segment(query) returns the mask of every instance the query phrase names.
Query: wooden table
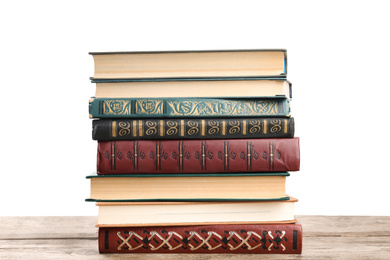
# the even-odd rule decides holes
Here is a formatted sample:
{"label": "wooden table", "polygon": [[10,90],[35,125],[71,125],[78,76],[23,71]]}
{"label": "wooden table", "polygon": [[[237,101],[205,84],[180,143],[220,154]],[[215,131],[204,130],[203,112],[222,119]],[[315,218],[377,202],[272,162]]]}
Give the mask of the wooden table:
{"label": "wooden table", "polygon": [[97,217],[0,217],[0,259],[121,259],[125,258],[138,259],[247,259],[370,259],[390,259],[390,216],[383,217],[365,216],[295,216],[303,226],[303,255],[204,255],[188,254],[184,255],[174,254],[170,255],[152,254],[135,254],[117,255],[113,254],[99,255],[97,247],[97,230],[94,226]]}

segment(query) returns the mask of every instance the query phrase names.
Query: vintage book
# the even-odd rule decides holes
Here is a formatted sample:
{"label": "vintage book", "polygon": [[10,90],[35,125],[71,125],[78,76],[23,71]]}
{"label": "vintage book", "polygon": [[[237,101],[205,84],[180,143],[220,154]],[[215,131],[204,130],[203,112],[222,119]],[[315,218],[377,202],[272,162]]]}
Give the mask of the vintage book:
{"label": "vintage book", "polygon": [[157,78],[203,78],[226,77],[270,77],[285,78],[287,73],[287,59],[286,50],[282,49],[274,50],[224,50],[192,51],[128,52],[90,52],[94,60],[94,74],[93,79],[134,79]]}
{"label": "vintage book", "polygon": [[202,253],[211,254],[279,254],[302,254],[302,226],[297,223],[295,224],[271,224],[267,225],[249,224],[218,225],[180,226],[146,227],[115,227],[99,228],[98,240],[99,250],[100,253],[192,253],[200,254]]}
{"label": "vintage book", "polygon": [[152,118],[175,117],[241,117],[245,116],[290,117],[290,102],[288,98],[266,98],[262,97],[244,98],[219,98],[214,98],[123,98],[119,99],[105,98],[91,98],[89,101],[89,110],[90,118]]}
{"label": "vintage book", "polygon": [[96,227],[137,226],[156,226],[179,225],[204,225],[245,223],[249,224],[280,223],[295,223],[294,210],[294,206],[297,199],[290,197],[290,200],[284,200],[236,202],[100,202],[96,203],[99,209]]}
{"label": "vintage book", "polygon": [[135,140],[188,139],[241,139],[245,138],[249,139],[266,138],[290,138],[294,137],[294,121],[293,117],[287,118],[247,117],[239,117],[235,118],[175,118],[169,119],[165,118],[159,119],[96,119],[92,121],[92,139],[101,141],[122,140]]}
{"label": "vintage book", "polygon": [[290,171],[298,171],[300,166],[300,156],[299,137],[293,138],[265,139],[226,139],[196,140],[146,140],[112,141],[98,141],[97,164],[97,173],[106,175],[111,174],[144,174],[151,173],[155,174],[188,173],[194,174],[199,173],[220,173],[243,172],[267,172]]}
{"label": "vintage book", "polygon": [[291,88],[291,83],[285,80],[269,79],[248,79],[244,80],[230,79],[221,79],[217,80],[212,80],[173,81],[148,81],[106,82],[92,81],[96,83],[96,87],[95,98],[155,98],[178,97],[248,97],[259,96],[270,97],[277,96],[292,97]]}
{"label": "vintage book", "polygon": [[221,174],[189,174],[183,175],[179,174],[141,175],[90,175],[86,177],[90,179],[91,189],[90,198],[86,201],[193,201],[221,201],[258,200],[287,199],[285,184],[286,178],[290,174],[286,172],[277,172],[279,173]]}

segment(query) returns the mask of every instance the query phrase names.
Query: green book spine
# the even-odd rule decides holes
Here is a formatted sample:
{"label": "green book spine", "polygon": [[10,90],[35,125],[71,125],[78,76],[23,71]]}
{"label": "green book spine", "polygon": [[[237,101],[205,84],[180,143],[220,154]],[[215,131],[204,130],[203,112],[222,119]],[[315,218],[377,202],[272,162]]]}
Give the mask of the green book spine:
{"label": "green book spine", "polygon": [[91,98],[89,102],[89,110],[90,118],[160,118],[167,117],[171,118],[178,117],[245,117],[255,116],[276,117],[290,117],[290,106],[289,99],[284,97],[276,98],[252,97],[254,98],[163,98],[135,99],[127,98],[118,99],[112,98]]}

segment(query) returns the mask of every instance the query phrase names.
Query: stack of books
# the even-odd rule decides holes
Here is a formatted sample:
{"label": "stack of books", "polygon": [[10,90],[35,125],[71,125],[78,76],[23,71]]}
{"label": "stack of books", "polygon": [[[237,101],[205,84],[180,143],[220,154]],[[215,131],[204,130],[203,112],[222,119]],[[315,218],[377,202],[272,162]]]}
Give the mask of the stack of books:
{"label": "stack of books", "polygon": [[93,127],[92,136],[98,142],[97,161],[97,174],[87,176],[91,183],[90,201],[96,202],[99,209],[97,224],[99,231],[99,252],[107,253],[302,253],[302,228],[294,217],[294,206],[298,199],[286,195],[286,180],[290,171],[298,171],[300,166],[299,138],[294,137],[294,119],[290,116],[291,84],[286,80],[287,68],[286,50],[227,50],[221,51],[132,52],[89,53],[94,57],[95,71],[91,82],[96,83],[96,93],[89,103],[89,112]]}

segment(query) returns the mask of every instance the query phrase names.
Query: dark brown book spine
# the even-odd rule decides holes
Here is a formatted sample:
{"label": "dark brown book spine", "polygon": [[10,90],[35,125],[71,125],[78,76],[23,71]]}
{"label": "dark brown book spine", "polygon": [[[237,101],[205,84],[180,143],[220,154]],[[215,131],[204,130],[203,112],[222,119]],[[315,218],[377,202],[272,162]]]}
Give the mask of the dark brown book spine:
{"label": "dark brown book spine", "polygon": [[120,140],[153,140],[168,139],[172,140],[177,139],[239,139],[276,138],[290,138],[294,137],[294,118],[275,118],[253,117],[247,118],[205,118],[199,119],[195,118],[191,119],[186,118],[180,119],[136,119],[138,120],[124,119],[117,120],[111,119],[92,120],[92,139],[101,141]]}
{"label": "dark brown book spine", "polygon": [[298,224],[252,225],[254,224],[233,224],[230,225],[188,226],[146,227],[119,227],[99,228],[99,253],[106,253],[204,253],[208,254],[212,253],[221,254],[225,253],[230,254],[300,254],[302,251],[302,226]]}
{"label": "dark brown book spine", "polygon": [[273,172],[298,171],[300,166],[300,161],[299,138],[264,139],[224,139],[202,140],[164,140],[102,141],[98,141],[97,174],[130,174],[183,173],[207,173],[248,172]]}

